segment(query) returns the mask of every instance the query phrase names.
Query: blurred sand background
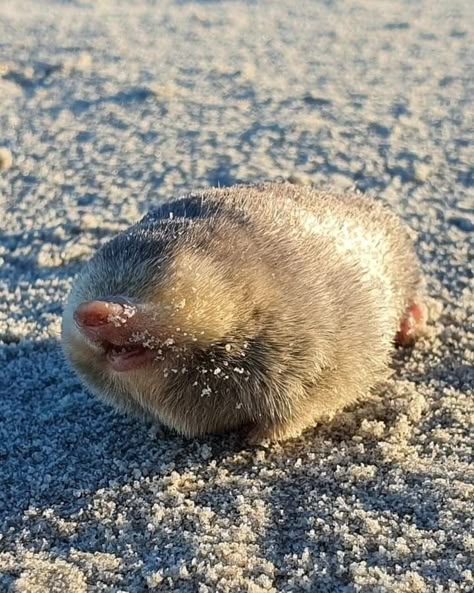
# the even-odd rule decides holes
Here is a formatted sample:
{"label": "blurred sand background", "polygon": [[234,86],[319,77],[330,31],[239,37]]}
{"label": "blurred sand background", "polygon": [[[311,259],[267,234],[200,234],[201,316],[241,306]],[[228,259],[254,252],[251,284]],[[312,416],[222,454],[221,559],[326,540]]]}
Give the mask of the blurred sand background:
{"label": "blurred sand background", "polygon": [[[224,1],[0,0],[0,279],[0,591],[19,593],[137,593],[169,591],[205,593],[453,593],[474,591],[472,346],[473,342],[472,247],[474,232],[473,177],[473,3],[468,0],[418,0]],[[189,441],[114,413],[85,392],[63,361],[58,340],[61,307],[75,274],[98,246],[160,201],[193,188],[288,177],[320,186],[357,187],[388,202],[418,233],[418,246],[433,300],[431,334],[414,350],[395,354],[393,379],[381,387],[374,401],[343,414],[332,424],[283,447],[249,449],[234,435]]]}

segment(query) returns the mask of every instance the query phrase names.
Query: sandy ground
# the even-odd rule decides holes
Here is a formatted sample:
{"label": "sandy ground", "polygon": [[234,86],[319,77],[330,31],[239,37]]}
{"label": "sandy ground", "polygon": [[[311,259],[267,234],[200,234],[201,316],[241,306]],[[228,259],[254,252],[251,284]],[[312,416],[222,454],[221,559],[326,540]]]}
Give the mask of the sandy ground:
{"label": "sandy ground", "polygon": [[[474,591],[472,384],[473,301],[468,258],[474,232],[472,124],[473,4],[469,0],[367,1],[160,1],[52,0],[37,2],[0,0],[0,147],[0,318],[0,590],[18,593],[143,593],[148,591],[209,592],[449,593]],[[290,177],[320,185],[354,186],[385,198],[419,234],[419,249],[433,300],[431,335],[414,351],[395,354],[393,380],[382,386],[375,401],[342,414],[334,423],[284,447],[250,449],[235,435],[190,442],[114,413],[85,392],[63,361],[57,338],[62,305],[75,273],[99,245],[161,200],[194,187]]]}

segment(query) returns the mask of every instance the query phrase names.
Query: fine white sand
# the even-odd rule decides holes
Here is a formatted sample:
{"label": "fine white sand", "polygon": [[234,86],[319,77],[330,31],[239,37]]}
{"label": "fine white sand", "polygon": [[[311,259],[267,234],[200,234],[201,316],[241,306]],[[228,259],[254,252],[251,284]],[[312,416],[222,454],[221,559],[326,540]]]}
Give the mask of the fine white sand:
{"label": "fine white sand", "polygon": [[[0,591],[18,593],[144,593],[150,591],[261,593],[452,593],[474,591],[472,341],[472,240],[474,231],[472,122],[473,5],[471,0],[322,0],[228,1],[0,0],[0,475]],[[63,361],[58,339],[62,305],[75,274],[99,245],[161,200],[195,187],[291,177],[296,181],[357,187],[385,199],[419,233],[419,250],[432,298],[430,336],[415,349],[394,355],[394,375],[373,401],[341,415],[332,425],[311,431],[290,445],[251,449],[235,435],[189,441],[114,413],[85,392]]]}

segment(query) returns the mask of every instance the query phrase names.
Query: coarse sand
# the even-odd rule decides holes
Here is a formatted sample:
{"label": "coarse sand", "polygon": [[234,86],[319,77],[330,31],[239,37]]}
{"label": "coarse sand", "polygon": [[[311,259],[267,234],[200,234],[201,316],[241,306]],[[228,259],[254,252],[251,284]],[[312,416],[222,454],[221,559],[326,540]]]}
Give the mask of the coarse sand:
{"label": "coarse sand", "polygon": [[[474,233],[473,161],[473,48],[474,4],[469,0],[288,0],[234,1],[0,0],[0,591],[15,593],[137,593],[172,591],[187,593],[465,593],[474,591],[473,350],[472,250]],[[334,422],[284,446],[250,448],[236,434],[189,441],[140,421],[118,415],[88,394],[65,364],[59,345],[59,324],[64,300],[76,273],[96,248],[160,201],[194,188],[280,178],[339,189],[352,186],[384,198],[418,234],[418,248],[428,282],[432,320],[429,336],[412,351],[398,351],[393,358],[394,378],[380,387],[373,400],[339,415]]]}

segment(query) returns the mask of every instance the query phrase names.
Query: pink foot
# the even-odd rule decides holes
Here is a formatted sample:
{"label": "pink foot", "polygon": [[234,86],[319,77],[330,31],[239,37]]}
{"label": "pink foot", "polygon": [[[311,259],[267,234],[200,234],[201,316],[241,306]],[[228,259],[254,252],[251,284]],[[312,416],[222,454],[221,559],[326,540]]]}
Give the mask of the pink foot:
{"label": "pink foot", "polygon": [[424,304],[416,302],[413,302],[407,309],[403,318],[398,332],[395,339],[396,343],[400,346],[409,346],[413,345],[417,338],[424,334],[426,330],[427,314],[427,310]]}

